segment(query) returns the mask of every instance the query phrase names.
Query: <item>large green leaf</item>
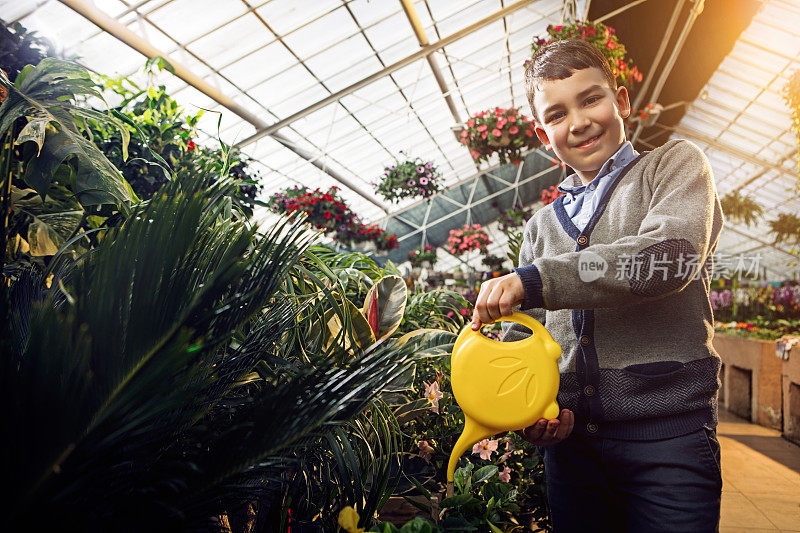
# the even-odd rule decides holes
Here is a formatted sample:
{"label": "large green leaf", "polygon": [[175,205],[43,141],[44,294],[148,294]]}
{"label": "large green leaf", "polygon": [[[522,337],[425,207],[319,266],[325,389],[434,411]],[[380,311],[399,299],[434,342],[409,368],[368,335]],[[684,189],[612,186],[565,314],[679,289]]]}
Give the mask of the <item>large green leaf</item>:
{"label": "large green leaf", "polygon": [[30,255],[35,256],[47,256],[54,255],[77,227],[83,215],[83,211],[76,211],[44,214],[34,217],[28,228],[27,238],[30,248]]}
{"label": "large green leaf", "polygon": [[[343,310],[346,314],[345,318],[352,327],[353,339],[357,348],[364,349],[376,342],[376,340],[372,330],[366,319],[359,309],[349,299],[345,298],[344,301]],[[328,320],[327,324],[333,338],[338,337],[344,328],[341,317],[337,314],[333,313]],[[347,335],[342,335],[342,346],[346,351],[351,351],[353,347]]]}
{"label": "large green leaf", "polygon": [[29,117],[29,121],[14,141],[18,144],[30,141],[37,143],[38,155],[28,167],[25,176],[26,182],[44,197],[52,183],[55,170],[68,156],[76,156],[78,164],[78,179],[74,185],[79,199],[85,205],[113,203],[121,207],[139,200],[120,172],[105,156],[101,151],[78,131],[75,116],[91,118],[111,123],[121,131],[123,156],[127,158],[128,130],[120,121],[113,117],[94,110],[78,107],[71,103],[78,94],[86,94],[102,98],[85,69],[72,63],[47,57],[35,67],[29,65],[18,75],[15,84],[11,84],[7,77],[0,72],[0,82],[9,92],[8,97],[0,105],[0,135],[8,131],[16,120],[22,117]]}
{"label": "large green leaf", "polygon": [[384,277],[377,281],[367,294],[363,307],[363,312],[375,336],[376,340],[380,340],[389,336],[397,329],[402,320],[407,298],[407,289],[404,281],[400,276],[391,275]]}

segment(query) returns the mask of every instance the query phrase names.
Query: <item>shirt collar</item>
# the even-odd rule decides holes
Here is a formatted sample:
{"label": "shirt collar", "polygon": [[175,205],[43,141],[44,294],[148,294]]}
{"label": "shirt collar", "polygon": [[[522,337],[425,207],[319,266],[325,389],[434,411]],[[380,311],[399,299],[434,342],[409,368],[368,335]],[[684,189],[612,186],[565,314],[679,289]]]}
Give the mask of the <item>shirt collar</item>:
{"label": "shirt collar", "polygon": [[[610,157],[604,164],[593,181],[595,181],[614,171],[624,167],[639,154],[634,150],[631,141],[625,141],[615,154]],[[557,187],[560,192],[575,194],[582,193],[585,187],[576,172],[566,177]]]}

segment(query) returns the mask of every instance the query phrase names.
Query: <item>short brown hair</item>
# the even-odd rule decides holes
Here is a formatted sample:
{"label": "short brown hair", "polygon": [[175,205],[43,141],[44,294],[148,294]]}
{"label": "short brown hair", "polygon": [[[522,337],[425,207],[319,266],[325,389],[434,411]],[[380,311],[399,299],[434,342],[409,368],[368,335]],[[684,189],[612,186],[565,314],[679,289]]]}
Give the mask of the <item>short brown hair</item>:
{"label": "short brown hair", "polygon": [[526,62],[525,79],[526,93],[534,118],[541,123],[534,106],[535,88],[537,82],[543,80],[561,80],[570,77],[575,71],[593,67],[601,70],[612,91],[617,89],[616,79],[612,72],[608,61],[596,47],[580,39],[565,39],[552,42],[537,50],[531,58]]}

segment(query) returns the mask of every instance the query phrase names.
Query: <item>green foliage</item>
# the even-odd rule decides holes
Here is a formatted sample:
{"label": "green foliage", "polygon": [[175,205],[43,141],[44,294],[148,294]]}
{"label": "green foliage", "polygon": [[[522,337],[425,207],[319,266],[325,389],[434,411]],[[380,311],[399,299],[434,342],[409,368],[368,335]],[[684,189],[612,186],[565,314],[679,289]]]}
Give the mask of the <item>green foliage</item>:
{"label": "green foliage", "polygon": [[791,75],[789,79],[782,89],[782,95],[787,105],[791,111],[792,126],[795,132],[797,145],[798,149],[796,157],[798,165],[798,182],[796,188],[796,193],[800,186],[800,70],[796,70]]}
{"label": "green foliage", "polygon": [[757,220],[757,218],[763,216],[763,208],[750,196],[742,195],[738,190],[734,190],[720,199],[721,207],[724,214],[732,221],[736,223],[743,223],[749,226]]}
{"label": "green foliage", "polygon": [[27,65],[37,65],[43,58],[55,56],[55,52],[51,43],[47,40],[37,36],[36,32],[29,31],[18,22],[8,25],[0,19],[0,68],[5,72],[7,77],[13,82],[20,71]]}
{"label": "green foliage", "polygon": [[[251,160],[242,156],[238,149],[221,143],[219,148],[199,146],[195,142],[197,123],[204,113],[202,109],[191,115],[167,94],[164,86],[141,87],[128,78],[112,78],[100,76],[100,86],[116,95],[121,101],[109,112],[124,121],[131,136],[130,159],[126,160],[121,149],[122,140],[118,132],[91,121],[87,122],[87,128],[94,141],[121,171],[138,195],[145,199],[149,198],[176,174],[198,175],[207,174],[212,181],[225,174],[235,179],[238,187],[233,191],[232,199],[247,216],[252,215],[252,205],[260,188],[257,182],[257,176],[250,168]],[[145,70],[154,72],[158,70],[172,70],[172,66],[161,57],[146,62]]]}
{"label": "green foliage", "polygon": [[435,165],[418,157],[411,159],[401,151],[405,158],[402,162],[385,168],[378,183],[374,185],[376,191],[388,201],[396,203],[402,199],[418,197],[429,198],[443,189],[443,178]]}
{"label": "green foliage", "polygon": [[779,213],[776,219],[767,221],[770,227],[770,231],[774,236],[774,242],[779,243],[800,244],[800,217],[791,213]]}
{"label": "green foliage", "polygon": [[[4,333],[16,349],[1,355],[2,423],[16,431],[3,442],[3,471],[19,490],[7,501],[6,519],[12,529],[114,529],[113,523],[137,529],[196,527],[249,501],[261,501],[266,510],[286,485],[283,476],[302,465],[302,452],[324,432],[355,422],[381,387],[408,367],[410,349],[388,341],[361,351],[345,367],[331,361],[308,366],[282,342],[291,330],[307,330],[308,322],[297,318],[304,301],[286,297],[284,281],[299,272],[300,262],[312,237],[298,224],[284,221],[262,237],[244,223],[224,216],[226,198],[236,185],[225,181],[209,189],[175,181],[148,203],[136,206],[131,216],[83,260],[55,281],[44,300],[34,299],[19,284],[13,287],[14,316],[31,318]],[[387,421],[373,419],[380,436],[380,446],[386,446]],[[380,495],[364,495],[373,507],[380,502]],[[367,430],[353,431],[353,438],[362,440]],[[372,478],[388,468],[376,464]],[[370,452],[376,453],[376,439],[370,436]]]}

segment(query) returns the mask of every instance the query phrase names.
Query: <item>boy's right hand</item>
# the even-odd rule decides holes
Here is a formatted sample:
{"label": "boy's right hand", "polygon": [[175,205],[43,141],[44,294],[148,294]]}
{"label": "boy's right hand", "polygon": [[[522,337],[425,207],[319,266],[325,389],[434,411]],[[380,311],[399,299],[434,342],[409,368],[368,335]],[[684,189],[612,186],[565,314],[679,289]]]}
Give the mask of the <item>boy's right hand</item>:
{"label": "boy's right hand", "polygon": [[538,446],[545,446],[555,444],[567,438],[572,432],[574,425],[574,415],[572,411],[565,409],[560,412],[559,418],[550,420],[542,418],[534,424],[518,432],[524,439]]}

